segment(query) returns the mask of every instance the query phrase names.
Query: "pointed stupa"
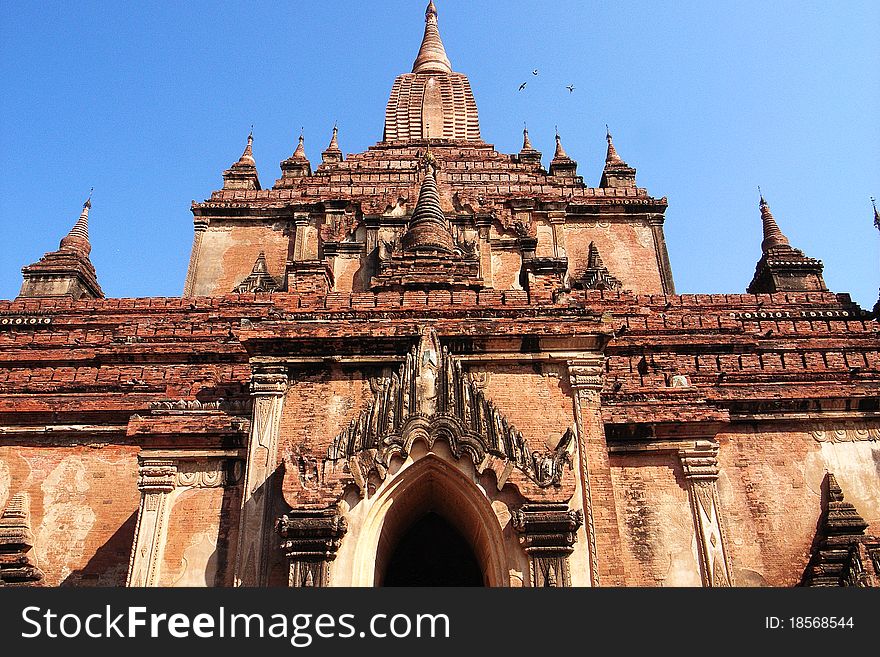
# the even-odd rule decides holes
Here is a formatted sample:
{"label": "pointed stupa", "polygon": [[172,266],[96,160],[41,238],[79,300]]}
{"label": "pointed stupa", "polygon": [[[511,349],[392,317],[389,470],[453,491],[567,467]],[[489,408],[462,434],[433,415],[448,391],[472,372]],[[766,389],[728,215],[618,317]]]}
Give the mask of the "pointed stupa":
{"label": "pointed stupa", "polygon": [[301,131],[296,148],[290,158],[283,161],[280,166],[282,173],[282,177],[276,181],[274,188],[277,189],[295,187],[301,179],[312,175],[311,165],[306,155],[304,147],[304,136],[302,131]]}
{"label": "pointed stupa", "polygon": [[757,265],[754,276],[746,291],[751,294],[786,292],[828,291],[822,275],[823,265],[821,261],[805,256],[803,252],[791,246],[787,237],[783,234],[771,212],[768,204],[761,193],[759,203],[763,227],[762,256]]}
{"label": "pointed stupa", "polygon": [[291,158],[297,160],[308,160],[304,148],[304,135],[301,133],[298,139],[298,144]]}
{"label": "pointed stupa", "polygon": [[628,165],[619,155],[616,150],[610,130],[606,124],[606,136],[607,146],[606,161],[599,187],[606,188],[615,187],[613,188],[636,187],[636,170]]}
{"label": "pointed stupa", "polygon": [[89,212],[91,207],[91,202],[90,197],[84,202],[82,213],[71,230],[60,242],[60,250],[75,251],[87,256],[91,253],[91,245],[89,240],[88,223]]}
{"label": "pointed stupa", "polygon": [[606,158],[606,165],[626,165],[626,163],[621,159],[616,150],[613,143],[613,138],[607,125],[606,126],[606,139],[608,144]]}
{"label": "pointed stupa", "polygon": [[560,134],[557,132],[555,136],[556,145],[554,157],[554,160],[570,159],[564,149],[561,138]]}
{"label": "pointed stupa", "polygon": [[452,73],[452,68],[440,36],[438,25],[438,13],[433,1],[431,0],[426,10],[426,22],[424,35],[420,49],[412,69],[412,73]]}
{"label": "pointed stupa", "polygon": [[335,163],[343,161],[343,154],[339,146],[338,139],[338,127],[334,124],[331,140],[326,150],[322,154],[322,161],[325,163]]}
{"label": "pointed stupa", "polygon": [[253,130],[248,135],[246,147],[241,156],[237,164],[244,166],[255,166],[255,161],[253,157]]}
{"label": "pointed stupa", "polygon": [[534,163],[540,165],[542,153],[535,149],[530,139],[529,132],[527,126],[524,126],[523,135],[523,146],[518,156],[520,161]]}
{"label": "pointed stupa", "polygon": [[426,10],[424,36],[411,72],[398,76],[395,80],[386,109],[383,142],[403,143],[433,139],[481,142],[477,107],[467,75],[454,72],[439,34],[437,9],[431,1]]}
{"label": "pointed stupa", "polygon": [[523,145],[521,152],[529,151],[533,151],[535,150],[530,140],[529,132],[527,127],[525,127],[523,133],[524,136]]}
{"label": "pointed stupa", "polygon": [[94,267],[89,258],[91,250],[88,227],[89,213],[91,206],[91,195],[85,202],[80,216],[66,236],[62,239],[58,250],[46,254],[37,262],[22,268],[23,282],[19,297],[24,298],[51,297],[100,298],[104,296],[98,281]]}
{"label": "pointed stupa", "polygon": [[253,155],[253,131],[251,131],[247,139],[247,144],[239,160],[223,173],[224,183],[224,189],[243,190],[260,190],[261,188],[255,161]]}
{"label": "pointed stupa", "polygon": [[407,230],[402,239],[402,245],[405,251],[422,251],[452,253],[455,247],[453,238],[448,228],[448,224],[440,203],[440,198],[436,180],[436,167],[430,152],[426,157],[427,162],[425,179],[422,184],[417,204]]}
{"label": "pointed stupa", "polygon": [[759,205],[761,212],[764,238],[761,246],[764,253],[768,253],[770,249],[780,246],[790,246],[788,238],[783,234],[770,210],[769,205],[761,194]]}
{"label": "pointed stupa", "polygon": [[558,129],[555,136],[556,143],[555,154],[550,166],[550,175],[565,178],[577,178],[577,162],[569,157],[564,148]]}

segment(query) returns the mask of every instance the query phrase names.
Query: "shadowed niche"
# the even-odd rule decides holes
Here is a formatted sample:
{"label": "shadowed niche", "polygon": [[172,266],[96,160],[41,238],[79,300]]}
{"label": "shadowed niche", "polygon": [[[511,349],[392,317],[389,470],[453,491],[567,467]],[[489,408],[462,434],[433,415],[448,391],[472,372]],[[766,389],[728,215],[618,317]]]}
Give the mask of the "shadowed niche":
{"label": "shadowed niche", "polygon": [[481,568],[469,544],[456,529],[437,513],[428,513],[414,523],[401,538],[390,559],[383,583],[386,587],[484,587]]}

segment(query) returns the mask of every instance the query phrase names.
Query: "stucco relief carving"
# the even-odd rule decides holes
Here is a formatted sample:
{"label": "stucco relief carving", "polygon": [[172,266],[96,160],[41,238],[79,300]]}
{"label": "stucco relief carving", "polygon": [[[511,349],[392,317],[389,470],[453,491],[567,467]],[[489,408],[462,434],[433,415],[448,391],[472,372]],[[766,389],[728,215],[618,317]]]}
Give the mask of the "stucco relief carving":
{"label": "stucco relief carving", "polygon": [[871,427],[864,423],[850,422],[839,424],[825,424],[809,433],[817,442],[839,443],[848,442],[873,442],[880,441],[880,427],[877,426]]}
{"label": "stucco relief carving", "polygon": [[439,437],[447,441],[456,458],[468,455],[480,471],[492,457],[506,461],[511,468],[518,468],[540,487],[559,485],[566,469],[570,469],[574,432],[571,428],[564,431],[553,450],[531,451],[523,436],[486,397],[475,381],[463,372],[460,363],[453,359],[445,348],[441,349],[438,338],[432,330],[427,330],[418,345],[409,353],[403,366],[380,390],[369,407],[334,439],[326,455],[330,462],[347,461],[355,479],[363,493],[365,473],[375,468],[383,478],[393,455],[407,456],[416,438],[422,438],[431,446]]}

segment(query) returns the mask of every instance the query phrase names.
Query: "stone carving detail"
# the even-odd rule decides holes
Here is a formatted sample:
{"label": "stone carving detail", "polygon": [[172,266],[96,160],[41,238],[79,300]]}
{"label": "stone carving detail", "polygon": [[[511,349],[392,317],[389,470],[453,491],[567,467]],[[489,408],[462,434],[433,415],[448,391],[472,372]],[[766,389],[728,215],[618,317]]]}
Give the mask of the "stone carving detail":
{"label": "stone carving detail", "polygon": [[153,402],[149,403],[148,407],[151,411],[164,412],[198,412],[223,411],[232,414],[242,414],[249,413],[252,405],[250,400],[230,400],[220,399],[208,402],[204,402],[197,400],[168,400]]}
{"label": "stone carving detail", "polygon": [[217,459],[212,459],[205,461],[183,461],[178,464],[177,481],[178,486],[194,488],[216,488],[234,485],[240,481],[242,468],[240,461],[235,461],[231,466],[227,466],[223,460]]}
{"label": "stone carving detail", "polygon": [[863,423],[855,423],[849,422],[842,425],[828,424],[810,432],[811,436],[818,442],[840,443],[845,442],[855,442],[868,441],[873,442],[880,441],[880,427],[870,427]]}
{"label": "stone carving detail", "polygon": [[18,493],[11,498],[0,519],[0,586],[34,586],[43,579],[43,574],[29,554],[34,546],[34,539],[30,524],[29,499],[26,493]]}
{"label": "stone carving detail", "polygon": [[719,472],[717,457],[719,447],[715,441],[701,440],[691,449],[682,450],[679,455],[689,488],[692,512],[697,536],[701,562],[701,574],[704,587],[728,587],[733,585],[729,560],[725,546],[724,533],[721,520],[717,488],[717,479]]}
{"label": "stone carving detail", "polygon": [[813,587],[835,587],[842,586],[875,587],[880,586],[880,538],[864,535],[868,525],[853,505],[845,500],[843,492],[834,475],[829,472],[826,476],[827,491],[826,506],[813,546],[812,556],[802,578],[801,585]]}
{"label": "stone carving detail", "polygon": [[367,455],[382,477],[394,453],[406,457],[415,439],[421,435],[431,445],[440,437],[447,441],[457,459],[467,454],[478,468],[491,456],[506,460],[511,466],[519,469],[542,488],[559,484],[566,468],[571,466],[570,448],[574,439],[573,429],[566,430],[553,451],[530,451],[524,437],[486,398],[476,382],[463,373],[460,363],[453,359],[446,348],[441,349],[436,334],[430,329],[424,333],[419,345],[412,349],[399,373],[395,373],[381,389],[367,409],[333,440],[327,455],[330,461],[349,461],[356,483],[364,490],[362,482],[365,478],[360,457]]}
{"label": "stone carving detail", "polygon": [[274,292],[281,288],[280,283],[268,273],[268,266],[263,252],[260,252],[251,273],[238,285],[231,291],[235,293],[243,294],[247,293]]}
{"label": "stone carving detail", "polygon": [[512,514],[512,526],[520,535],[520,542],[529,558],[531,585],[535,587],[571,587],[571,582],[568,556],[573,552],[577,529],[583,524],[583,515],[581,511],[571,511],[566,504],[525,504]]}
{"label": "stone carving detail", "polygon": [[585,289],[600,290],[617,290],[622,286],[621,281],[610,274],[601,257],[595,243],[591,242],[589,246],[587,267],[581,277],[574,282],[575,287],[580,287]]}
{"label": "stone carving detail", "polygon": [[347,530],[346,519],[333,508],[323,510],[295,509],[281,517],[275,526],[283,540],[282,547],[289,562],[289,587],[324,587],[329,585],[329,563],[335,559],[336,553]]}

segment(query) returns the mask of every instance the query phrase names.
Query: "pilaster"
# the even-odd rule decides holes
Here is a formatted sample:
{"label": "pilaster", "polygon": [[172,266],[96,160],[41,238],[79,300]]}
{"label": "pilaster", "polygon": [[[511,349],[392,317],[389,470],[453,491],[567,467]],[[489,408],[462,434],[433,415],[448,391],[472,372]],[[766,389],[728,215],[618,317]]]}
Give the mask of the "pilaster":
{"label": "pilaster", "polygon": [[208,227],[208,221],[206,220],[197,218],[194,223],[194,236],[191,254],[183,294],[184,297],[190,297],[194,296],[194,290],[202,243],[204,235]]}
{"label": "pilaster", "polygon": [[718,457],[719,444],[713,440],[699,440],[692,446],[678,452],[688,486],[691,508],[695,527],[700,558],[701,574],[703,585],[707,587],[729,587],[733,585],[732,570],[727,552],[717,488],[717,480],[719,472]]}
{"label": "pilaster", "polygon": [[601,391],[604,375],[604,357],[598,354],[593,357],[568,361],[568,372],[574,399],[574,408],[578,438],[580,474],[583,485],[584,506],[591,561],[591,581],[593,586],[604,584],[612,586],[625,585],[620,548],[621,542],[608,454],[608,448],[601,415]]}
{"label": "pilaster", "polygon": [[245,484],[243,494],[235,579],[235,586],[259,586],[265,584],[267,571],[269,492],[277,464],[277,453],[280,424],[284,395],[287,389],[288,379],[286,366],[272,363],[253,364],[251,384],[251,393],[253,400],[253,414],[247,456]]}
{"label": "pilaster", "polygon": [[158,587],[161,581],[163,557],[166,544],[168,521],[176,497],[183,491],[196,488],[215,488],[234,485],[240,481],[240,452],[153,450],[144,450],[138,455],[139,467],[138,489],[142,492],[127,582],[128,587]]}

